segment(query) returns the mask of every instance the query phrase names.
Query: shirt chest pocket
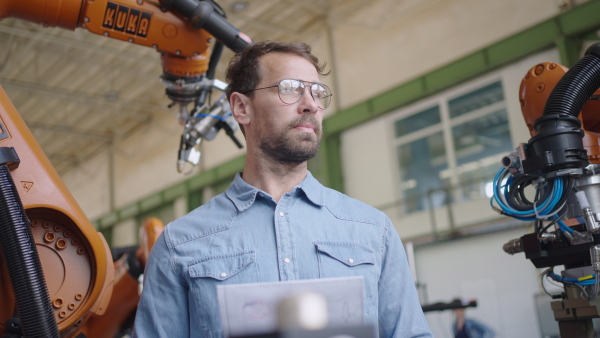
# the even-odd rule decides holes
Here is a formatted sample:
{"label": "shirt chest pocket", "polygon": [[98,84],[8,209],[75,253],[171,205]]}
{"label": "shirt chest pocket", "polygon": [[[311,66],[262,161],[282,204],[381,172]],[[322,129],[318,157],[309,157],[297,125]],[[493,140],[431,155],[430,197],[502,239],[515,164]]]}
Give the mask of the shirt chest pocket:
{"label": "shirt chest pocket", "polygon": [[222,327],[218,305],[218,299],[216,288],[218,285],[252,283],[259,281],[258,271],[255,251],[242,251],[244,252],[224,253],[200,258],[188,265],[188,268],[191,298],[189,296],[190,306],[200,322],[201,332],[194,333],[193,337],[223,337]]}
{"label": "shirt chest pocket", "polygon": [[259,281],[256,259],[256,255],[254,251],[221,255],[202,258],[199,262],[191,264],[188,268],[190,276],[194,283],[203,283],[210,282],[222,284],[232,284],[251,283]]}
{"label": "shirt chest pocket", "polygon": [[368,280],[376,275],[375,262],[375,254],[370,250],[356,243],[348,242],[314,242],[317,252],[320,278],[340,277],[351,276],[364,276]]}

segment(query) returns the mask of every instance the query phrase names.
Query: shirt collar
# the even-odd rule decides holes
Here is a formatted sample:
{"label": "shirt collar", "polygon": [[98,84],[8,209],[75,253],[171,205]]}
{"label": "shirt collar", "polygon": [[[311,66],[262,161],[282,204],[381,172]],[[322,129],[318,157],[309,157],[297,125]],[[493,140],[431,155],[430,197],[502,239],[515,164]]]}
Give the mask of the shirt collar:
{"label": "shirt collar", "polygon": [[314,178],[310,171],[307,171],[307,175],[305,179],[299,184],[298,188],[302,190],[310,201],[315,204],[320,206],[324,206],[324,188],[322,184],[318,180]]}
{"label": "shirt collar", "polygon": [[[232,183],[225,192],[226,196],[232,201],[240,212],[249,208],[254,202],[257,195],[262,191],[243,180],[241,173],[237,173]],[[320,206],[324,206],[324,187],[312,175],[309,170],[307,172],[307,176],[300,184],[292,189],[292,191],[299,189],[304,192],[308,199],[313,203]]]}

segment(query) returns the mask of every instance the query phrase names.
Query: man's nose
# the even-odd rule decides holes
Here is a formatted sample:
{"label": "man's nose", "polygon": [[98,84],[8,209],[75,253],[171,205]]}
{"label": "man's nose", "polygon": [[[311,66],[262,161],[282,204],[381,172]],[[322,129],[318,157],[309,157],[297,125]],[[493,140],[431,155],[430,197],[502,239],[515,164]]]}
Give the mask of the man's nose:
{"label": "man's nose", "polygon": [[303,96],[300,101],[301,105],[300,104],[301,112],[304,113],[316,113],[319,109],[318,105],[315,99],[313,98],[311,89],[307,86],[305,86]]}

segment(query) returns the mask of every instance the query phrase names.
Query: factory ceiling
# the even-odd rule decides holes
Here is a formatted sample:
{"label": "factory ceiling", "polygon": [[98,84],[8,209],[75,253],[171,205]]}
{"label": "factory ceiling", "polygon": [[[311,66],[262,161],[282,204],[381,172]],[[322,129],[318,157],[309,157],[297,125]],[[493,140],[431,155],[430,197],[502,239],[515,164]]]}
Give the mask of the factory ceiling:
{"label": "factory ceiling", "polygon": [[[166,107],[171,103],[164,93],[165,87],[159,80],[162,71],[159,53],[153,49],[93,34],[81,27],[73,31],[57,28],[46,28],[39,24],[12,18],[0,19],[0,83],[58,172],[62,175],[115,144],[136,130],[167,114],[173,114],[173,124],[177,123],[175,108]],[[310,42],[325,37],[328,44],[332,44],[334,28],[345,25],[375,29],[386,22],[407,16],[437,1],[401,0],[317,0],[252,0],[246,1],[216,0],[227,14],[229,22],[256,41],[270,39]],[[217,69],[217,76],[222,75],[232,51],[225,51]]]}

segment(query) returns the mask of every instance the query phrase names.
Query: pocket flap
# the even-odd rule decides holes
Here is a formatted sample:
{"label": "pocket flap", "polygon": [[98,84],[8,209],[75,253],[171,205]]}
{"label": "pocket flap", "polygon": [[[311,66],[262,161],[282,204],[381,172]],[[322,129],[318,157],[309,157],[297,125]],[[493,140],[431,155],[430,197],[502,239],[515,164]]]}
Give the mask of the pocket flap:
{"label": "pocket flap", "polygon": [[373,252],[355,243],[336,243],[329,242],[325,243],[314,243],[318,251],[328,255],[331,257],[348,266],[354,266],[362,264],[375,264],[375,256]]}
{"label": "pocket flap", "polygon": [[190,265],[188,269],[189,271],[190,277],[194,278],[203,277],[207,277],[222,281],[228,279],[244,269],[244,268],[256,260],[255,251],[242,253],[204,258],[200,262]]}

